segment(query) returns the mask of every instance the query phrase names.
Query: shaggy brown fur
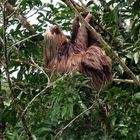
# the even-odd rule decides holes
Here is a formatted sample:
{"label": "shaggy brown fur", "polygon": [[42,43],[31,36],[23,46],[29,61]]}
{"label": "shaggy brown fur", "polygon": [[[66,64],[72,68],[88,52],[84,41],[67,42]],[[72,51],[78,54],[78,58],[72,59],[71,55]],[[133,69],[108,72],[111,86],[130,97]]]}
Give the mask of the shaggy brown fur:
{"label": "shaggy brown fur", "polygon": [[[92,78],[92,82],[95,88],[99,89],[111,81],[112,79],[111,59],[107,56],[105,55],[103,51],[99,46],[100,46],[98,42],[96,41],[94,37],[93,36],[91,41],[91,37],[87,36],[89,35],[88,31],[84,25],[82,23],[80,26],[78,17],[75,17],[74,22],[73,20],[72,34],[71,41],[68,41],[67,37],[63,34],[57,26],[52,27],[46,31],[46,35],[44,37],[44,42],[46,45],[46,47],[44,51],[44,56],[45,66],[47,70],[48,73],[50,74],[54,72],[58,72],[63,74],[72,71],[78,71]],[[88,23],[89,22],[91,18],[91,14],[88,14],[85,19]]]}

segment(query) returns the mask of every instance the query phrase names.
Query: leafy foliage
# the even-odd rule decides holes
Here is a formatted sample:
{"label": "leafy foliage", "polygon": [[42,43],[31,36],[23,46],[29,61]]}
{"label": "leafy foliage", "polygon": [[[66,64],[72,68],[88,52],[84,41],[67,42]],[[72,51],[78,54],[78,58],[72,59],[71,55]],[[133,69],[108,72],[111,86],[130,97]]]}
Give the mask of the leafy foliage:
{"label": "leafy foliage", "polygon": [[[117,83],[113,82],[110,86],[105,89],[98,94],[92,86],[89,79],[78,73],[73,73],[63,77],[59,75],[54,75],[54,84],[46,89],[38,98],[32,102],[25,115],[28,126],[34,139],[41,140],[53,140],[57,134],[57,139],[64,140],[94,140],[101,140],[105,139],[109,140],[136,140],[140,139],[140,103],[140,89],[137,85],[129,83]],[[4,63],[4,54],[5,50],[2,46],[2,42],[0,40],[0,57],[1,67],[0,76],[1,80],[0,95],[0,122],[6,125],[3,133],[3,137],[8,140],[24,140],[28,138],[21,121],[19,115],[27,106],[30,101],[47,86],[48,79],[44,74],[34,63],[34,62],[40,66],[43,66],[42,58],[43,54],[43,48],[39,45],[43,38],[41,35],[47,25],[54,24],[58,24],[65,32],[69,34],[71,26],[71,20],[74,14],[63,2],[55,4],[53,3],[44,4],[39,0],[23,0],[17,10],[22,15],[27,16],[30,11],[33,11],[34,15],[28,18],[37,22],[31,25],[39,35],[29,38],[34,32],[23,27],[21,21],[17,19],[14,15],[8,20],[7,37],[7,44],[8,62],[14,96],[15,100],[19,104],[21,112],[19,110],[15,105],[11,96],[10,95],[10,91],[5,72]],[[140,13],[140,4],[139,0],[134,1],[130,0],[122,1],[111,0],[107,2],[104,1],[99,4],[91,3],[89,7],[91,11],[97,17],[97,22],[113,35],[114,38],[118,38],[124,44],[117,52],[119,56],[125,63],[134,72],[137,77],[140,77],[140,21],[139,17]],[[115,62],[112,55],[109,54],[112,59],[113,75],[117,78],[127,79],[131,77],[125,73],[122,67]],[[79,117],[65,129],[64,128],[69,122],[85,110],[87,111]],[[3,24],[0,20],[0,37],[3,38]],[[10,3],[14,6],[18,4],[16,0],[12,0]],[[2,12],[0,12],[0,18],[2,21]],[[92,109],[87,109],[93,105]]]}

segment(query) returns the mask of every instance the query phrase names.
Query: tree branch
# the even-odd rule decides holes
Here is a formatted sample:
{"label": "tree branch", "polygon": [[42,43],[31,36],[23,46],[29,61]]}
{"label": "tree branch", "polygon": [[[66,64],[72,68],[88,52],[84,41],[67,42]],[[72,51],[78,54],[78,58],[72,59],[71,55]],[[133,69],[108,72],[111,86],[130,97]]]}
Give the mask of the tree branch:
{"label": "tree branch", "polygon": [[10,15],[7,17],[8,19],[14,15],[18,9],[23,0],[20,0],[20,1],[16,7],[17,8],[12,8],[12,13],[10,10]]}
{"label": "tree branch", "polygon": [[55,81],[53,82],[48,83],[50,82],[48,82],[47,86],[35,96],[32,98],[32,99],[27,105],[21,114],[21,116],[24,116],[26,113],[28,109],[36,99],[38,97],[42,94],[50,87],[54,86],[57,82],[61,80],[69,74],[67,73],[65,74],[61,77]]}
{"label": "tree branch", "polygon": [[[4,140],[4,134],[6,126],[6,124],[5,120],[1,119],[0,120],[0,140]],[[0,78],[0,110],[4,110],[5,106],[4,108],[4,99],[3,94],[4,96],[2,89],[2,82]],[[0,75],[1,73],[1,65],[0,67]],[[0,117],[3,118],[3,115]]]}
{"label": "tree branch", "polygon": [[95,104],[93,103],[91,106],[82,112],[73,119],[59,131],[57,131],[59,132],[55,135],[54,140],[56,140],[56,139],[58,136],[59,135],[63,133],[63,131],[71,125],[73,125],[71,124],[84,114],[88,111],[92,109],[93,108]]}
{"label": "tree branch", "polygon": [[22,23],[23,27],[27,28],[26,29],[34,31],[33,26],[32,28],[32,24],[31,26],[30,24],[27,20],[25,16],[24,18],[24,16],[19,14],[16,10],[11,4],[7,3],[7,8],[9,12],[9,16],[15,15]]}
{"label": "tree branch", "polygon": [[[6,32],[7,28],[7,22],[8,20],[6,15],[8,2],[7,0],[5,1],[4,1],[2,5],[3,21],[3,42],[2,40],[4,51],[4,55],[5,59],[4,59],[5,61],[4,66],[5,70],[8,83],[10,91],[10,96],[11,96],[14,103],[15,107],[19,113],[21,110],[20,105],[16,102],[14,94],[14,92],[12,84],[10,77],[9,66],[8,64],[9,60],[7,50],[7,36]],[[27,134],[29,138],[29,140],[33,140],[32,135],[28,127],[24,117],[23,117],[21,118],[20,118],[23,125],[24,129]]]}
{"label": "tree branch", "polygon": [[[115,47],[113,48],[117,50],[119,49],[123,46],[123,42],[120,40],[122,39],[116,38],[108,31],[107,31],[103,25],[100,25],[99,20],[100,22],[100,18],[96,16],[99,15],[97,14],[98,15],[93,16],[95,15],[92,15],[93,19],[94,20],[90,22],[92,23],[90,23],[92,27],[96,27],[95,28],[103,37],[107,42],[113,46]],[[79,13],[83,12],[81,13],[85,14],[83,13],[89,13],[90,11],[83,3],[82,6],[79,6],[75,1],[71,1],[72,3],[76,8]],[[62,0],[70,9],[71,7],[69,6],[69,2],[66,0]]]}
{"label": "tree branch", "polygon": [[115,82],[121,83],[119,82],[124,83],[128,83],[135,84],[135,81],[134,80],[126,79],[113,79],[114,83]]}
{"label": "tree branch", "polygon": [[106,43],[99,33],[97,33],[95,29],[86,21],[84,19],[78,11],[74,6],[71,1],[73,0],[68,0],[69,8],[70,6],[72,10],[73,8],[73,10],[79,18],[82,23],[90,30],[93,35],[101,44],[103,46],[108,50],[110,51],[114,58],[117,62],[118,63],[122,66],[127,73],[135,82],[138,86],[140,86],[140,82],[135,75],[125,64],[118,56],[116,52],[114,52],[110,46]]}
{"label": "tree branch", "polygon": [[33,37],[37,36],[38,35],[43,33],[35,33],[37,34],[30,35],[30,36],[19,41],[12,45],[11,47],[13,47],[23,42],[27,41],[27,40],[32,38]]}

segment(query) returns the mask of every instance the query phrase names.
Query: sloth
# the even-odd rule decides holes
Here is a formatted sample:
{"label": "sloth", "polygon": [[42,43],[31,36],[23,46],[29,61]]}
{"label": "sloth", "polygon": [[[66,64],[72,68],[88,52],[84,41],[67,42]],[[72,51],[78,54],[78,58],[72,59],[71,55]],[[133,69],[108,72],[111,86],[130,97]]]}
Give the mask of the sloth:
{"label": "sloth", "polygon": [[[95,37],[91,35],[86,27],[81,23],[80,22],[78,17],[76,16],[73,21],[72,25],[72,29],[71,40],[68,39],[60,29],[59,27],[55,25],[49,28],[46,32],[44,36],[44,45],[45,43],[44,52],[44,60],[46,72],[47,72],[50,77],[53,73],[58,73],[63,74],[71,72],[75,72],[77,71],[89,77],[90,78],[95,89],[99,89],[98,90],[107,85],[112,81],[112,72],[111,59],[106,55],[102,49],[101,50],[100,44]],[[85,20],[89,23],[92,17],[92,16],[89,12],[85,18]]]}

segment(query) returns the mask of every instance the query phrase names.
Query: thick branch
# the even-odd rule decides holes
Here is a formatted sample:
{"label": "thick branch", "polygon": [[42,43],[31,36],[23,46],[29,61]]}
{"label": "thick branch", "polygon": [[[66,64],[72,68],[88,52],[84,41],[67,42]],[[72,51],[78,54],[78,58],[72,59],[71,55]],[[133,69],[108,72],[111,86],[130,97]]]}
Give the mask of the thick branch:
{"label": "thick branch", "polygon": [[27,20],[25,16],[24,18],[24,16],[19,14],[16,10],[11,4],[7,3],[7,7],[9,14],[13,14],[12,13],[22,22],[23,27],[24,27],[29,30],[33,30],[32,24],[31,26],[30,24]]}
{"label": "thick branch", "polygon": [[22,124],[24,128],[24,131],[25,129],[28,136],[29,140],[33,140],[32,135],[29,129],[24,115],[23,117],[22,115],[21,120]]}
{"label": "thick branch", "polygon": [[118,63],[122,66],[127,73],[135,82],[138,86],[140,86],[140,82],[135,75],[125,64],[118,56],[116,52],[114,52],[110,46],[106,43],[99,33],[97,33],[95,29],[87,22],[86,22],[79,12],[78,11],[74,6],[71,1],[72,0],[69,0],[67,1],[69,5],[73,10],[79,18],[82,23],[90,30],[93,35],[101,44],[103,46],[108,50],[110,51],[114,58],[117,62]]}
{"label": "thick branch", "polygon": [[[8,4],[7,1],[4,1],[2,5],[3,21],[3,42],[2,40],[4,51],[5,62],[4,66],[6,74],[9,87],[10,91],[10,94],[13,100],[15,106],[17,110],[17,111],[21,111],[19,104],[17,103],[15,99],[14,92],[12,84],[10,77],[9,65],[8,64],[9,60],[7,50],[7,36],[6,32],[7,28],[7,22],[8,20],[6,15],[7,9]],[[32,137],[31,133],[27,125],[24,117],[21,118],[21,119],[24,129],[26,132],[29,138],[29,140],[33,140]]]}
{"label": "thick branch", "polygon": [[[6,126],[6,124],[5,120],[1,119],[0,120],[0,140],[4,140],[4,134]],[[0,79],[0,110],[3,110],[4,108],[4,103],[3,94],[4,96],[2,89],[2,84]],[[0,75],[1,73],[1,65],[0,67]]]}
{"label": "thick branch", "polygon": [[[110,32],[106,30],[104,26],[100,25],[100,23],[96,21],[100,21],[100,18],[96,16],[92,15],[93,19],[90,23],[92,25],[90,26],[97,27],[94,29],[100,33],[107,42],[113,46],[115,46],[113,47],[117,50],[120,49],[123,45],[123,44],[119,38],[115,38]],[[71,3],[72,1],[72,3],[76,8],[79,13],[83,12],[81,13],[85,14],[83,13],[89,13],[90,11],[83,3],[82,6],[79,6],[76,2],[72,0]],[[61,0],[66,4],[69,8],[69,2],[66,0]]]}

